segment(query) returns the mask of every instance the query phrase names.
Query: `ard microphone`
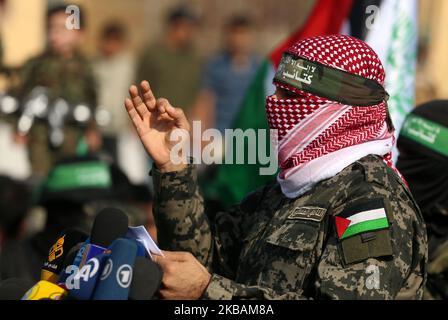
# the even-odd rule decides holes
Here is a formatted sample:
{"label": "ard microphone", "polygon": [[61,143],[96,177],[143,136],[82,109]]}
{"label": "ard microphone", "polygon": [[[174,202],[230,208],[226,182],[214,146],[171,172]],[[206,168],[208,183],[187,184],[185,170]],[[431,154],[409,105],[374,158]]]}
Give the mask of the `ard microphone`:
{"label": "ard microphone", "polygon": [[33,284],[32,282],[23,279],[15,278],[10,278],[0,282],[0,301],[7,300],[20,300],[23,296]]}
{"label": "ard microphone", "polygon": [[110,247],[111,252],[110,256],[106,259],[101,275],[93,295],[93,300],[127,300],[132,279],[134,263],[137,255],[137,245],[132,241],[125,239],[117,239]]}
{"label": "ard microphone", "polygon": [[88,235],[78,230],[74,229],[68,229],[63,231],[50,249],[46,260],[43,265],[41,273],[41,280],[43,280],[55,283],[59,277],[59,274],[62,272],[65,259],[69,251],[79,243],[85,241],[88,237]]}
{"label": "ard microphone", "polygon": [[126,235],[128,228],[128,216],[119,209],[110,208],[106,208],[101,210],[96,217],[92,228],[90,240],[78,253],[77,257],[75,259],[74,264],[81,268],[88,260],[102,253],[110,246],[113,241]]}
{"label": "ard microphone", "polygon": [[129,295],[129,300],[152,300],[159,289],[161,285],[163,274],[163,272],[160,266],[151,260],[143,257],[137,257],[134,264],[133,273],[133,278],[131,284]]}
{"label": "ard microphone", "polygon": [[62,300],[67,293],[64,289],[57,285],[47,281],[40,281],[25,293],[21,300]]}
{"label": "ard microphone", "polygon": [[135,244],[137,245],[137,257],[148,257],[146,250],[144,246],[140,241],[133,239],[126,238],[126,239],[131,241]]}

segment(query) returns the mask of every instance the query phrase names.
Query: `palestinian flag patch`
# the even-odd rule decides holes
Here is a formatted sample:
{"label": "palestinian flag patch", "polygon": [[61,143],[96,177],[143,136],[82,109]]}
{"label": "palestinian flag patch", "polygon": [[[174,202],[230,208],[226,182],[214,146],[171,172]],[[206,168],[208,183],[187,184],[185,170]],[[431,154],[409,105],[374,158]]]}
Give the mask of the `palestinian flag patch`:
{"label": "palestinian flag patch", "polygon": [[342,213],[335,217],[336,230],[339,238],[341,240],[360,234],[380,230],[389,228],[389,224],[383,199],[376,199],[357,205],[346,208]]}

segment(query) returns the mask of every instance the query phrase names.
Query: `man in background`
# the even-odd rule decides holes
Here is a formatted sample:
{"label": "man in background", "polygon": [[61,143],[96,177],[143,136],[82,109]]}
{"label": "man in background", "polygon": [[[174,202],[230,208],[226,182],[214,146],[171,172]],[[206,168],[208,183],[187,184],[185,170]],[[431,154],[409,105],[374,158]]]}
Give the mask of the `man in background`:
{"label": "man in background", "polygon": [[[232,128],[234,119],[240,108],[247,90],[258,69],[260,60],[258,56],[253,52],[253,25],[250,19],[243,15],[236,15],[229,18],[224,27],[224,42],[222,50],[210,58],[205,67],[202,82],[202,87],[197,99],[193,112],[192,119],[201,121],[201,129],[217,128],[224,135],[226,129]],[[209,188],[210,182],[216,179],[217,165],[210,165],[200,172],[200,182],[203,187],[207,208],[212,212],[218,212],[224,205],[209,195]],[[215,150],[222,150],[223,141],[212,141],[216,143]]]}
{"label": "man in background", "polygon": [[422,212],[426,224],[428,239],[428,265],[427,269],[428,277],[425,289],[425,299],[448,299],[448,146],[448,118],[447,114],[448,100],[439,100],[422,104],[409,114],[400,133],[398,140],[398,148],[401,154],[398,158],[397,167],[406,180],[412,193]]}
{"label": "man in background", "polygon": [[203,79],[202,88],[196,103],[194,117],[198,120],[202,120],[202,129],[211,128],[217,128],[223,133],[226,128],[231,128],[235,117],[240,107],[246,91],[258,68],[260,60],[258,56],[253,53],[252,25],[251,21],[245,16],[236,15],[230,18],[224,28],[225,42],[222,51],[211,58],[206,65]]}
{"label": "man in background", "polygon": [[161,40],[147,48],[141,57],[138,67],[137,82],[147,78],[150,81],[152,88],[158,95],[167,97],[172,101],[174,105],[182,106],[186,112],[189,112],[195,100],[199,89],[200,75],[200,61],[193,47],[193,41],[196,34],[197,24],[197,18],[189,11],[185,8],[177,8],[169,13],[166,22],[166,30]]}
{"label": "man in background", "polygon": [[[14,92],[23,103],[35,87],[46,87],[49,91],[50,99],[63,98],[71,106],[78,104],[86,104],[93,112],[96,106],[96,86],[92,70],[89,61],[80,53],[80,48],[83,38],[83,16],[80,17],[80,29],[68,29],[66,25],[67,17],[66,6],[61,5],[50,8],[47,13],[47,29],[48,45],[46,50],[38,56],[31,59],[24,65],[20,77],[20,85]],[[97,140],[96,130],[93,125],[83,128],[78,125],[64,125],[64,140],[61,146],[54,148],[49,144],[49,128],[44,122],[35,122],[27,136],[17,139],[27,144],[31,166],[34,175],[41,177],[46,175],[53,164],[64,156],[75,154],[78,145],[83,137],[87,137],[87,141],[92,149],[94,145]]]}
{"label": "man in background", "polygon": [[102,135],[102,151],[108,154],[121,167],[132,182],[137,184],[146,182],[144,178],[149,170],[148,160],[145,151],[138,142],[133,127],[129,124],[126,114],[122,107],[122,101],[125,99],[129,86],[135,78],[136,70],[136,60],[129,47],[130,41],[128,32],[122,23],[113,21],[108,23],[103,27],[99,41],[99,49],[100,55],[93,65],[98,87],[98,106],[103,109],[107,110],[110,120],[108,124],[101,127]]}
{"label": "man in background", "polygon": [[135,78],[135,59],[128,49],[128,36],[127,31],[123,25],[118,22],[112,22],[105,25],[101,33],[99,44],[100,57],[95,61],[94,66],[95,75],[98,83],[98,105],[108,111],[111,118],[110,123],[102,128],[103,144],[103,150],[107,152],[116,162],[117,156],[117,144],[119,136],[126,133],[130,128],[126,115],[122,107],[122,101],[126,98],[127,89]]}

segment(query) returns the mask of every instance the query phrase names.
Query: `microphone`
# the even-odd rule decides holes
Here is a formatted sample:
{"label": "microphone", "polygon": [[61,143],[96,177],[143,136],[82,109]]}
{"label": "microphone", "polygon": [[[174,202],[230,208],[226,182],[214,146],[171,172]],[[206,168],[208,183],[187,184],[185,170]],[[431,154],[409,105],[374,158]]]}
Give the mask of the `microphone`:
{"label": "microphone", "polygon": [[129,300],[152,300],[159,289],[161,285],[163,274],[163,272],[160,266],[151,260],[146,258],[141,257],[137,257],[134,264],[133,273],[133,277],[129,293]]}
{"label": "microphone", "polygon": [[110,254],[109,253],[105,253],[92,258],[80,269],[75,273],[72,279],[68,279],[67,284],[67,289],[69,289],[68,296],[73,299],[78,300],[90,300],[94,291],[96,284],[98,280],[99,276],[102,272],[105,260],[107,259]]}
{"label": "microphone", "polygon": [[84,248],[81,248],[73,264],[81,267],[90,259],[95,256],[104,252],[106,249],[115,239],[124,237],[126,235],[128,228],[128,216],[119,209],[111,208],[105,208],[99,212],[94,221],[91,233],[90,242],[85,244]]}
{"label": "microphone", "polygon": [[67,229],[63,231],[50,249],[46,260],[43,265],[41,272],[41,280],[43,280],[55,283],[58,279],[59,275],[63,269],[63,265],[65,261],[66,257],[70,250],[78,244],[78,243],[83,242],[87,239],[88,235],[78,230],[74,229]]}
{"label": "microphone", "polygon": [[116,239],[110,247],[111,252],[110,256],[106,259],[102,272],[93,296],[93,300],[127,300],[131,283],[132,282],[133,268],[137,253],[137,245],[131,241],[126,239]]}
{"label": "microphone", "polygon": [[57,285],[47,281],[41,280],[31,288],[25,293],[21,300],[62,300],[67,293],[64,289]]}
{"label": "microphone", "polygon": [[23,279],[15,278],[10,278],[0,282],[0,301],[7,300],[20,300],[32,285],[31,282]]}
{"label": "microphone", "polygon": [[99,212],[94,222],[91,233],[91,243],[99,246],[106,247],[110,246],[115,239],[125,236],[127,232],[129,223],[127,215],[119,209],[113,208],[105,208]]}
{"label": "microphone", "polygon": [[71,249],[67,255],[62,268],[62,271],[57,282],[58,285],[63,287],[65,288],[68,277],[74,273],[78,272],[78,266],[74,265],[74,261],[80,249],[84,247],[84,243],[79,243]]}
{"label": "microphone", "polygon": [[137,257],[149,257],[146,250],[144,246],[140,241],[133,239],[126,238],[126,239],[131,241],[137,245]]}

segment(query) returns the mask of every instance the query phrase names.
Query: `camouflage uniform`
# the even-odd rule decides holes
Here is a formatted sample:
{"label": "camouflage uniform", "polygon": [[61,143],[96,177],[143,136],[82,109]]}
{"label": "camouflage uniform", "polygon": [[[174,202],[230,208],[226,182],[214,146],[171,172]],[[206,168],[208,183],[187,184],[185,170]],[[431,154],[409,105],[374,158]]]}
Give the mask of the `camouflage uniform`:
{"label": "camouflage uniform", "polygon": [[[62,98],[71,104],[84,103],[92,108],[96,107],[96,87],[91,67],[88,61],[81,54],[77,53],[70,59],[65,59],[48,52],[46,52],[28,61],[23,68],[20,75],[21,85],[16,94],[22,101],[37,86],[42,86],[48,88],[52,98]],[[54,162],[66,156],[75,154],[77,145],[83,132],[82,129],[73,125],[66,125],[64,129],[65,139],[60,149],[52,150],[49,144],[49,131],[47,125],[38,121],[33,126],[30,133],[29,156],[33,172],[42,175],[46,175]]]}
{"label": "camouflage uniform", "polygon": [[[212,279],[204,294],[203,299],[421,299],[426,278],[427,242],[424,222],[417,206],[410,193],[399,177],[377,156],[368,156],[351,165],[332,178],[319,183],[309,192],[295,199],[286,199],[277,183],[271,183],[246,197],[242,203],[225,212],[218,213],[212,222],[203,212],[203,201],[197,186],[195,167],[190,166],[182,172],[161,174],[156,168],[152,171],[155,189],[155,215],[160,245],[163,249],[190,252],[212,273]],[[335,229],[335,217],[351,206],[361,205],[374,199],[382,199],[390,225],[389,229],[354,236],[340,242]]]}

